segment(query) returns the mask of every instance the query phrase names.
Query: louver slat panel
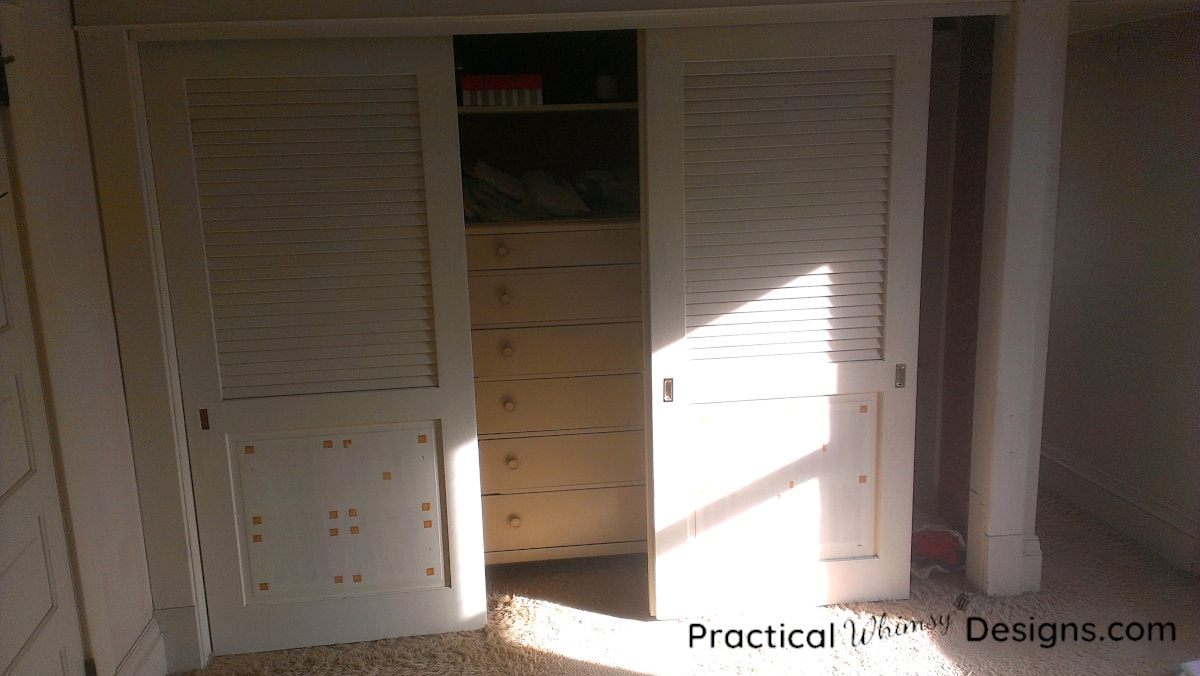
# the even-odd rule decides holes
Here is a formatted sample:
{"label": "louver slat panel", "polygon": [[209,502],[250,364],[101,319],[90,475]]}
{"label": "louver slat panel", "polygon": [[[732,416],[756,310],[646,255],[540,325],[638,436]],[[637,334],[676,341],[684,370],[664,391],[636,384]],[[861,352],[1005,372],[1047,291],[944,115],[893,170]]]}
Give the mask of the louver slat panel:
{"label": "louver slat panel", "polygon": [[891,56],[691,62],[684,66],[684,116],[687,347],[689,360],[814,357],[833,362],[882,359],[892,102],[893,68]]}
{"label": "louver slat panel", "polygon": [[414,75],[381,76],[222,78],[188,80],[187,93],[222,392],[225,399],[437,386],[437,371],[417,84]]}

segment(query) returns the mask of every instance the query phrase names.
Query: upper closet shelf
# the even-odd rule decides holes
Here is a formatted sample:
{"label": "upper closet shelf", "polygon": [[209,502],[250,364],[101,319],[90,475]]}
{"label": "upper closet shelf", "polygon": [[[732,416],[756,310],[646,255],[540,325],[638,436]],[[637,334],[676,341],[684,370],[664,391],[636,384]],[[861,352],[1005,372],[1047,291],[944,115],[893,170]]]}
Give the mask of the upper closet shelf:
{"label": "upper closet shelf", "polygon": [[636,111],[640,105],[636,102],[616,102],[613,103],[544,104],[501,106],[459,106],[457,111],[461,114],[497,114],[530,113],[581,112],[628,111]]}

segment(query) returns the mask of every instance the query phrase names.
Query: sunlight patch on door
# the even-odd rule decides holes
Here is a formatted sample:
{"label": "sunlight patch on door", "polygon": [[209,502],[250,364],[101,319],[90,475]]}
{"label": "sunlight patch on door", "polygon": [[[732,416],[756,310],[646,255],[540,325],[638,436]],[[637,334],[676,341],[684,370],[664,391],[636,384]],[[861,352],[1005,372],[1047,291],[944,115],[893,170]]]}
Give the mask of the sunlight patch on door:
{"label": "sunlight patch on door", "polygon": [[695,558],[712,578],[738,581],[728,587],[734,601],[743,606],[757,599],[776,607],[781,596],[799,603],[815,602],[823,596],[824,561],[874,556],[877,488],[877,394],[859,394],[692,405],[690,412],[695,433],[690,442],[697,470],[695,521]]}
{"label": "sunlight patch on door", "polygon": [[718,60],[684,62],[683,86],[687,358],[693,361],[731,358],[810,356],[833,362],[880,360],[882,356],[893,128],[894,58],[886,55],[865,56]]}

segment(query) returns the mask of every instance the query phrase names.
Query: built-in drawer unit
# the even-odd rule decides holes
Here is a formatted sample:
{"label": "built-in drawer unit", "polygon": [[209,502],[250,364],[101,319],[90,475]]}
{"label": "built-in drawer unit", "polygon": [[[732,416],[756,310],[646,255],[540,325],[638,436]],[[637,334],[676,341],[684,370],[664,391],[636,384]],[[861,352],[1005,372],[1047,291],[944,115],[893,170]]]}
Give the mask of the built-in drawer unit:
{"label": "built-in drawer unit", "polygon": [[473,225],[468,232],[469,281],[487,561],[502,562],[645,551],[646,531],[642,293],[640,226],[626,222],[562,222]]}

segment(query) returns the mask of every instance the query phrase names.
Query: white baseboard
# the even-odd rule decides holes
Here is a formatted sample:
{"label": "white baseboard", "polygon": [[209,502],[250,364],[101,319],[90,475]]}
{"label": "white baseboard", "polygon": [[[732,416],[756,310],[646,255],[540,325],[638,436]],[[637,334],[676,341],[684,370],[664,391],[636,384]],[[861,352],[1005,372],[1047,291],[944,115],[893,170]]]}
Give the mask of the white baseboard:
{"label": "white baseboard", "polygon": [[980,527],[968,529],[966,574],[968,582],[975,590],[985,594],[1005,596],[1040,590],[1041,580],[1042,557],[1039,540],[1035,537],[1026,538],[1026,534],[986,535]]}
{"label": "white baseboard", "polygon": [[156,620],[152,617],[131,648],[122,660],[115,671],[115,676],[161,676],[167,673],[167,665],[165,645],[162,633]]}
{"label": "white baseboard", "polygon": [[1028,534],[1023,542],[1023,550],[1021,562],[1021,572],[1022,582],[1025,591],[1037,592],[1041,590],[1043,556],[1039,538],[1032,534]]}
{"label": "white baseboard", "polygon": [[184,672],[205,667],[207,659],[200,623],[202,621],[195,606],[182,607],[156,610],[155,615],[164,635],[167,649],[167,664],[169,673]]}
{"label": "white baseboard", "polygon": [[1076,456],[1052,444],[1043,441],[1040,482],[1050,491],[1067,499],[1080,508],[1155,552],[1176,567],[1195,573],[1200,573],[1200,515],[1190,515],[1134,488]]}

